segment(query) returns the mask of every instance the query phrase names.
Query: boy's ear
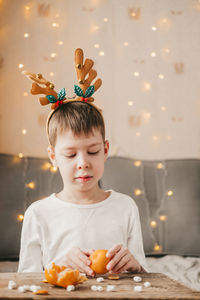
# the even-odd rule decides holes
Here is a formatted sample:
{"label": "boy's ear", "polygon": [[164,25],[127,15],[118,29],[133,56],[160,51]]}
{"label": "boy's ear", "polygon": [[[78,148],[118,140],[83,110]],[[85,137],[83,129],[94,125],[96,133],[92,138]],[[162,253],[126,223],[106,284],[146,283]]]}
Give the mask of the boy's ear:
{"label": "boy's ear", "polygon": [[55,156],[54,148],[50,145],[48,147],[48,156],[51,162],[54,167],[57,167],[57,164]]}
{"label": "boy's ear", "polygon": [[109,141],[107,140],[105,140],[104,145],[104,162],[107,158],[109,153]]}

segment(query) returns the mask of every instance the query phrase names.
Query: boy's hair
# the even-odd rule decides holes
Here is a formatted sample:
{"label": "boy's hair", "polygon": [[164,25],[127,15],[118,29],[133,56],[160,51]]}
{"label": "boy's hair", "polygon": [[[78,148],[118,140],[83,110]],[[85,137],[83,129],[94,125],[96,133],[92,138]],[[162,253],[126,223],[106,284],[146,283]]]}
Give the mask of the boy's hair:
{"label": "boy's hair", "polygon": [[103,117],[101,113],[93,106],[84,102],[76,101],[66,103],[59,106],[54,112],[49,119],[47,125],[47,130],[49,141],[51,146],[55,147],[57,138],[58,135],[63,133],[67,129],[71,130],[75,136],[77,136],[83,133],[87,136],[90,133],[95,129],[99,130],[102,136],[104,143],[105,139],[105,126]]}

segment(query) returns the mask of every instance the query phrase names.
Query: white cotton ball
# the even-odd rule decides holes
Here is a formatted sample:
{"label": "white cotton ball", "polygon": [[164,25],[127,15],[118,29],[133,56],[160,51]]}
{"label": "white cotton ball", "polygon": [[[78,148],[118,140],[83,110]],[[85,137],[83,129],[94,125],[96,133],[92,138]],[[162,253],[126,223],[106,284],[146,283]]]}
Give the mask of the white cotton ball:
{"label": "white cotton ball", "polygon": [[97,291],[103,291],[104,290],[102,286],[97,286]]}
{"label": "white cotton ball", "polygon": [[25,286],[19,286],[18,288],[18,292],[23,293],[26,291],[24,287]]}
{"label": "white cotton ball", "polygon": [[68,292],[74,291],[75,290],[75,286],[73,285],[68,285],[66,289],[67,289]]}
{"label": "white cotton ball", "polygon": [[28,285],[23,285],[23,286],[25,290],[26,291],[30,291],[30,286]]}
{"label": "white cotton ball", "polygon": [[147,281],[145,283],[144,281],[144,286],[147,288],[151,286],[151,283]]}
{"label": "white cotton ball", "polygon": [[92,285],[91,288],[92,291],[97,291],[97,286],[96,285]]}
{"label": "white cotton ball", "polygon": [[12,280],[11,279],[8,283],[8,289],[15,289],[17,286],[16,282],[15,282]]}
{"label": "white cotton ball", "polygon": [[40,286],[32,285],[31,285],[29,289],[31,291],[34,293],[41,289],[41,287]]}
{"label": "white cotton ball", "polygon": [[109,292],[116,290],[115,289],[115,285],[107,285],[106,291],[107,290]]}
{"label": "white cotton ball", "polygon": [[103,282],[104,280],[104,278],[103,277],[99,277],[95,280],[98,282]]}
{"label": "white cotton ball", "polygon": [[143,279],[139,276],[135,276],[134,278],[133,276],[133,280],[136,282],[141,282],[142,280]]}
{"label": "white cotton ball", "polygon": [[137,285],[139,286],[134,286],[134,291],[137,292],[141,292],[142,290],[142,286],[141,286]]}

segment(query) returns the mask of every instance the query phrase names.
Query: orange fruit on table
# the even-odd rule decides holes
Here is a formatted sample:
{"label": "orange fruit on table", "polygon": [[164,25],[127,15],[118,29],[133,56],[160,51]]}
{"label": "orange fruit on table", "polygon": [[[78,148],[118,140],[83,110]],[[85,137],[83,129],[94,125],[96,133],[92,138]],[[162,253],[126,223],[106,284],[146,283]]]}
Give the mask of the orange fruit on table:
{"label": "orange fruit on table", "polygon": [[104,274],[108,272],[106,266],[109,262],[110,260],[111,259],[106,257],[107,250],[95,250],[90,256],[91,263],[90,267],[95,273],[100,274]]}

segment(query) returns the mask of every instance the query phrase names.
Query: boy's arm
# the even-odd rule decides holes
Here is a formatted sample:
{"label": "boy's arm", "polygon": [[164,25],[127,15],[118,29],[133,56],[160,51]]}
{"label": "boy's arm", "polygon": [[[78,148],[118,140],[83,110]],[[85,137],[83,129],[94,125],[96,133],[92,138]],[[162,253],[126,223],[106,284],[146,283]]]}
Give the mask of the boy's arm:
{"label": "boy's arm", "polygon": [[143,245],[142,233],[141,228],[139,212],[137,206],[134,212],[134,219],[132,223],[132,225],[129,232],[128,244],[127,246],[130,251],[134,256],[135,258],[139,263],[141,267],[141,272],[148,272],[148,270],[145,255]]}
{"label": "boy's arm", "polygon": [[40,229],[38,225],[35,217],[31,209],[28,209],[25,214],[24,217],[21,235],[21,244],[19,261],[18,272],[41,272],[43,271],[42,262],[42,256],[41,245],[40,241],[41,241]]}

